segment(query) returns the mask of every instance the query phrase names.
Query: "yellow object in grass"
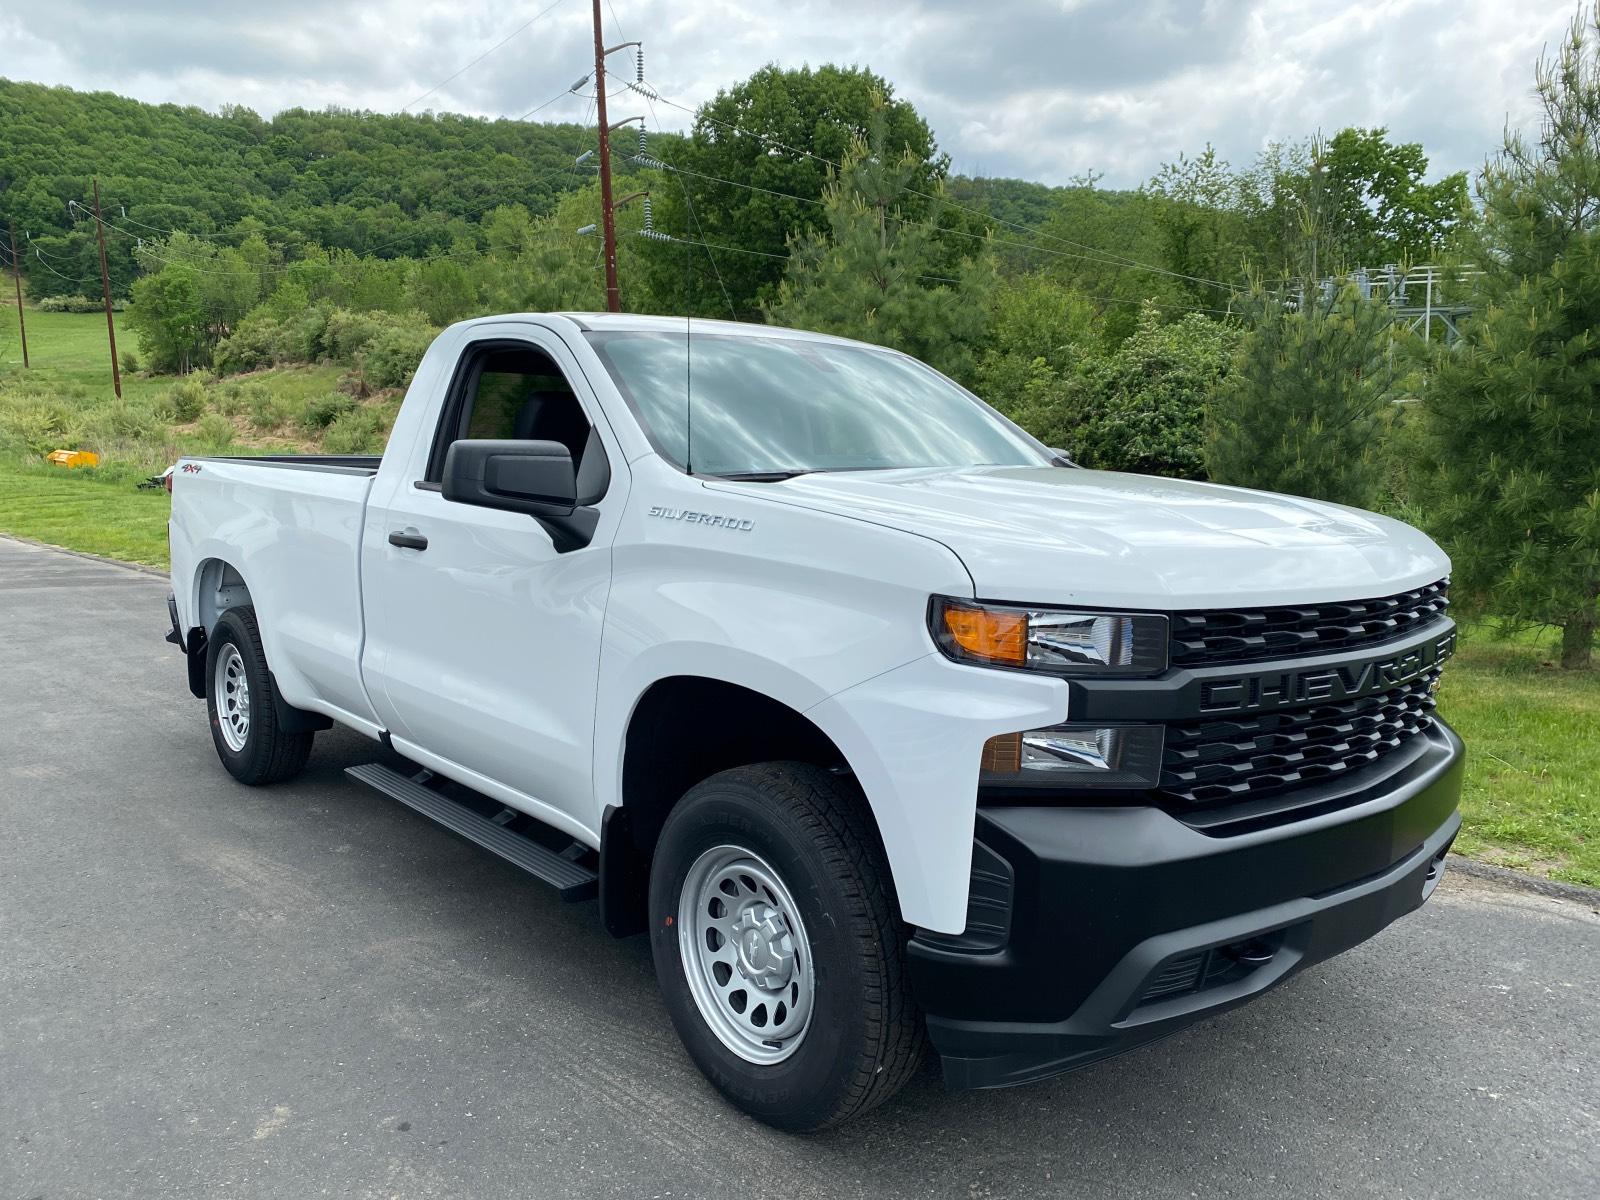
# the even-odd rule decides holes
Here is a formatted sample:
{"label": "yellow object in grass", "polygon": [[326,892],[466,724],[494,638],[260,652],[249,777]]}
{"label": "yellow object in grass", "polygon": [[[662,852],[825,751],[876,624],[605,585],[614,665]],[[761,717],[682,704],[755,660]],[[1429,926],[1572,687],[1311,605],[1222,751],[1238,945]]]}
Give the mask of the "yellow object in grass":
{"label": "yellow object in grass", "polygon": [[89,451],[61,449],[50,453],[46,457],[49,462],[55,465],[68,468],[94,467],[98,465],[99,455]]}

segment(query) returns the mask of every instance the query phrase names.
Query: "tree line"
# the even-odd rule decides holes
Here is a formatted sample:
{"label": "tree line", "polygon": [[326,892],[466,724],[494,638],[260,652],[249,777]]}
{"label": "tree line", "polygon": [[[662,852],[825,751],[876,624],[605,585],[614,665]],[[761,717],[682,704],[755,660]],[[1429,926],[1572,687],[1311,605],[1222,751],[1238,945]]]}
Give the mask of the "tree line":
{"label": "tree line", "polygon": [[[1236,167],[1208,147],[1159,168],[1141,188],[1107,190],[1090,174],[1065,187],[955,176],[925,120],[883,79],[864,68],[764,69],[697,108],[685,136],[652,135],[642,154],[618,140],[616,194],[648,193],[652,237],[639,199],[618,212],[625,308],[801,326],[895,346],[930,362],[1084,465],[1242,484],[1391,512],[1422,524],[1452,551],[1458,602],[1510,624],[1559,626],[1564,667],[1589,664],[1600,594],[1600,471],[1594,335],[1600,303],[1600,11],[1586,11],[1534,74],[1543,116],[1536,132],[1510,133],[1480,173],[1431,179],[1424,150],[1381,129],[1349,129],[1279,145]],[[118,279],[148,367],[241,373],[271,364],[361,358],[354,386],[401,383],[435,327],[482,312],[603,308],[598,244],[599,190],[580,156],[593,130],[462,118],[290,112],[267,122],[240,108],[213,114],[0,81],[0,115],[34,131],[0,150],[0,213],[15,214],[49,256],[27,265],[33,295],[54,291],[36,265],[81,264],[82,219],[68,202],[97,170],[115,203]],[[1398,326],[1390,310],[1347,280],[1352,268],[1427,262],[1473,269],[1457,299],[1473,309],[1454,345]],[[88,136],[87,125],[110,118],[125,140]],[[77,151],[52,130],[64,124],[88,139]]]}

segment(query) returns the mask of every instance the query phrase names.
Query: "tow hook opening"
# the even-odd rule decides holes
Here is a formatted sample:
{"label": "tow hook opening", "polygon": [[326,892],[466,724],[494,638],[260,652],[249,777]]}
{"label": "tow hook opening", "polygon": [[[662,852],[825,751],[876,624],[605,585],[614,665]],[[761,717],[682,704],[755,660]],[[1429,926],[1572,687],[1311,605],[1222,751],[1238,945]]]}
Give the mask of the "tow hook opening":
{"label": "tow hook opening", "polygon": [[1198,994],[1220,986],[1236,983],[1272,963],[1283,948],[1287,931],[1280,929],[1199,951],[1194,951],[1168,959],[1153,972],[1139,996],[1135,1007],[1140,1007],[1186,995]]}
{"label": "tow hook opening", "polygon": [[1428,899],[1436,888],[1443,876],[1446,864],[1446,859],[1453,842],[1453,838],[1434,855],[1429,864],[1422,886],[1422,900]]}

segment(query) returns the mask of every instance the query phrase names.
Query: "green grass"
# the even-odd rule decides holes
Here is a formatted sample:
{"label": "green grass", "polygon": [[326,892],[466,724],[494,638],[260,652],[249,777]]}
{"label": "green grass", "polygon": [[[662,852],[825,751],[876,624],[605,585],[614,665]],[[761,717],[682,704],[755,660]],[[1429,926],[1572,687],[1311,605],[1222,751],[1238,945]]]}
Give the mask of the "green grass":
{"label": "green grass", "polygon": [[1462,806],[1464,826],[1455,848],[1465,855],[1574,882],[1600,887],[1600,671],[1562,672],[1552,665],[1553,638],[1528,635],[1508,641],[1494,640],[1486,629],[1466,629],[1459,653],[1446,670],[1440,697],[1440,714],[1459,731],[1468,746],[1468,767]]}
{"label": "green grass", "polygon": [[[1469,743],[1463,828],[1456,847],[1467,855],[1600,887],[1600,685],[1600,671],[1566,675],[1549,666],[1549,640],[1527,637],[1504,643],[1475,628],[1464,633],[1460,651],[1446,672],[1440,710]],[[217,450],[203,444],[195,423],[162,426],[153,436],[109,441],[104,464],[96,470],[67,472],[45,466],[37,455],[0,444],[0,529],[53,544],[164,567],[168,497],[162,491],[138,491],[135,483],[187,451]],[[33,370],[22,373],[13,324],[0,331],[0,405],[52,402],[84,417],[114,409],[103,316],[28,312]],[[321,434],[310,432],[300,418],[337,385],[337,366],[284,368],[211,385],[206,408],[211,427],[232,430],[229,453],[315,447]],[[174,384],[172,377],[125,376],[124,397],[134,409],[155,409]],[[262,430],[252,419],[253,405],[281,416],[281,424]],[[329,427],[337,435],[356,422],[346,417]],[[0,307],[0,325],[14,320],[14,309]],[[392,413],[393,397],[379,403]]]}
{"label": "green grass", "polygon": [[110,485],[67,476],[65,472],[53,477],[40,472],[0,471],[0,530],[44,542],[162,568],[167,564],[168,495],[163,491],[139,491],[129,485]]}
{"label": "green grass", "polygon": [[[176,377],[124,372],[122,401],[113,392],[104,315],[27,312],[31,367],[23,371],[13,306],[0,306],[0,530],[53,544],[159,566],[165,564],[168,500],[164,491],[139,491],[136,485],[186,453],[259,453],[317,450],[325,432],[306,414],[336,391],[341,371],[337,365],[293,366],[205,384],[205,408],[198,421],[180,421],[171,399]],[[54,448],[87,448],[102,455],[98,468],[66,471],[44,463],[43,454]],[[380,439],[395,406],[393,396],[370,401],[358,434]],[[136,348],[136,340],[118,316],[118,348]]]}

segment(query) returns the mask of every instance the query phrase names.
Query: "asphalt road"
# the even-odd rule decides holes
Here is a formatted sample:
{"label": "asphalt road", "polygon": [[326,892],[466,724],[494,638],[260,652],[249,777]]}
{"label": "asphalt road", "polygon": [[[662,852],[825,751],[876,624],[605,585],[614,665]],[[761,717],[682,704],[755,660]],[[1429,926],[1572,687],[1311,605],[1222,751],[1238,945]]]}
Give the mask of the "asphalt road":
{"label": "asphalt road", "polygon": [[0,539],[0,1197],[645,1197],[1124,1197],[1299,1196],[1594,1197],[1600,1194],[1600,919],[1589,905],[1509,891],[1450,876],[1427,907],[1365,945],[1246,1007],[1147,1049],[1045,1084],[1002,1092],[948,1095],[931,1065],[898,1101],[845,1129],[809,1139],[778,1135],[726,1108],[682,1054],[658,1001],[646,944],[607,938],[591,905],[565,906],[539,885],[340,775],[377,748],[355,734],[322,734],[309,771],[292,784],[259,791],[235,785],[215,761],[201,704],[186,694],[180,656],[164,642],[164,580]]}

